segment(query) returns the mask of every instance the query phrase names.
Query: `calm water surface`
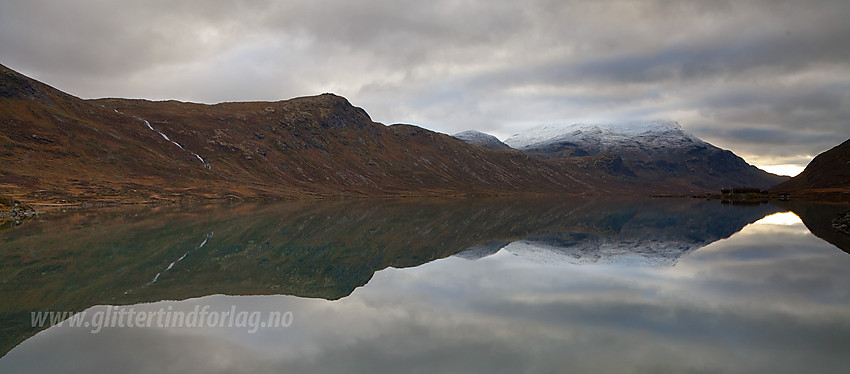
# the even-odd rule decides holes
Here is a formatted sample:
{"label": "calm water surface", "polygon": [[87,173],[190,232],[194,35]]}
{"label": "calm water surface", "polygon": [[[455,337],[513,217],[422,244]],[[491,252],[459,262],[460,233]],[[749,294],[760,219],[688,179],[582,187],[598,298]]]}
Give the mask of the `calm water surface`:
{"label": "calm water surface", "polygon": [[[310,372],[345,373],[403,372],[586,373],[849,373],[850,365],[850,248],[847,237],[827,225],[842,206],[793,204],[789,205],[726,206],[714,201],[657,199],[641,201],[454,200],[450,201],[298,203],[99,211],[46,216],[0,233],[3,356],[0,360],[0,373],[106,372],[255,373]],[[33,311],[85,311],[87,326],[32,327]],[[154,318],[158,314],[185,318],[179,326],[104,326],[103,320],[118,312]]]}

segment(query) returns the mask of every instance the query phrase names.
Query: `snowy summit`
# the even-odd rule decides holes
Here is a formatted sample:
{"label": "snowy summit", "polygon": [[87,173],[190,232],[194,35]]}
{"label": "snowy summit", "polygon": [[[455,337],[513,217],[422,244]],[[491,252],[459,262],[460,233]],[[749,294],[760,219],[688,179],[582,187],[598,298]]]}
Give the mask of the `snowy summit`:
{"label": "snowy summit", "polygon": [[546,148],[558,143],[566,143],[580,147],[586,150],[591,154],[612,152],[625,148],[635,147],[656,149],[672,147],[676,148],[692,145],[706,145],[703,141],[685,130],[676,121],[630,121],[630,122],[598,124],[546,125],[530,129],[512,136],[505,140],[506,144],[516,149],[525,150]]}
{"label": "snowy summit", "polygon": [[733,153],[705,142],[684,129],[676,121],[631,121],[622,123],[592,124],[550,125],[533,128],[505,139],[506,144],[521,151],[547,159],[556,159],[587,163],[589,170],[602,170],[609,175],[619,178],[629,177],[662,185],[664,190],[674,185],[687,186],[696,192],[710,190],[717,190],[726,186],[748,186],[767,188],[781,182],[783,178],[761,171]]}

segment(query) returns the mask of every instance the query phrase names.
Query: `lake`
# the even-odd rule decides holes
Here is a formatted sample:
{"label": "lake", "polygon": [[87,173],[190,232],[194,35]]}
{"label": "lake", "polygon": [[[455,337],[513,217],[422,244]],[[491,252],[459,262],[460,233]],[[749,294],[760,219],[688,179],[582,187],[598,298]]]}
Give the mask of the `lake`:
{"label": "lake", "polygon": [[579,373],[849,373],[850,365],[850,236],[833,229],[830,222],[849,206],[795,202],[740,205],[693,199],[425,199],[260,203],[109,208],[50,213],[0,231],[0,373],[178,372],[183,373],[270,373],[293,372],[350,373],[398,372]]}

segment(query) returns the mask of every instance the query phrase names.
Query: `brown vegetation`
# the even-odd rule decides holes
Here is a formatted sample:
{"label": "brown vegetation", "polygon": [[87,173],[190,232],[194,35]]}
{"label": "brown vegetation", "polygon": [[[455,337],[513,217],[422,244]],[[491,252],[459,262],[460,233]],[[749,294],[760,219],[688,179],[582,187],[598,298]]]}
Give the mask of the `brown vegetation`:
{"label": "brown vegetation", "polygon": [[850,139],[835,147],[816,156],[802,172],[788,181],[771,188],[769,193],[776,194],[787,194],[794,198],[838,200],[850,200]]}
{"label": "brown vegetation", "polygon": [[224,103],[215,105],[119,99],[81,100],[4,68],[0,68],[0,161],[0,190],[21,200],[42,204],[104,203],[121,202],[137,203],[207,198],[283,198],[349,196],[392,196],[536,194],[576,194],[600,190],[589,181],[576,178],[571,172],[518,152],[495,152],[471,146],[458,139],[410,125],[386,126],[372,121],[364,110],[353,106],[344,98],[330,94],[273,102]]}

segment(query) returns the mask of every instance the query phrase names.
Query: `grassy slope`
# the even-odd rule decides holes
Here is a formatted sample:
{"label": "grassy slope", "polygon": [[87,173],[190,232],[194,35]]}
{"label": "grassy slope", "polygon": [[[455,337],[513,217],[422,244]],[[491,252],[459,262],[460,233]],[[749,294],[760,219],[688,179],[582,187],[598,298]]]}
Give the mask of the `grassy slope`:
{"label": "grassy slope", "polygon": [[[549,193],[582,193],[601,190],[593,179],[576,179],[573,170],[556,167],[519,152],[494,152],[469,145],[457,139],[410,125],[385,126],[372,121],[365,112],[340,97],[329,94],[277,102],[226,103],[215,105],[118,99],[80,100],[0,66],[0,190],[24,201],[57,203],[92,202],[140,202],[191,198],[260,197],[357,196]],[[185,148],[181,149],[145,126],[143,119]],[[192,153],[204,157],[212,166],[207,170]]]}
{"label": "grassy slope", "polygon": [[788,181],[771,188],[770,193],[788,193],[798,197],[816,198],[825,197],[842,200],[850,200],[850,139],[816,156],[799,175]]}

